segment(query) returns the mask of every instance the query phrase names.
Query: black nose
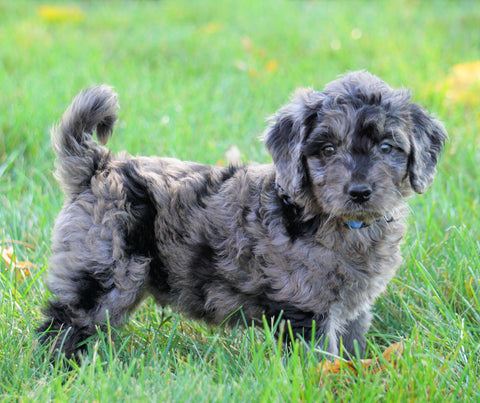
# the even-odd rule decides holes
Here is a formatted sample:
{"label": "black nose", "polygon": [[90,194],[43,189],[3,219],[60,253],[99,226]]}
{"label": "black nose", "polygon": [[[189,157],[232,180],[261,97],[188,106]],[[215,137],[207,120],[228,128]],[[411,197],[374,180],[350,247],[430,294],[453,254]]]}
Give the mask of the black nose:
{"label": "black nose", "polygon": [[370,185],[353,185],[349,187],[348,192],[351,197],[352,200],[357,203],[362,203],[368,200],[370,200],[369,199],[372,193],[372,189]]}

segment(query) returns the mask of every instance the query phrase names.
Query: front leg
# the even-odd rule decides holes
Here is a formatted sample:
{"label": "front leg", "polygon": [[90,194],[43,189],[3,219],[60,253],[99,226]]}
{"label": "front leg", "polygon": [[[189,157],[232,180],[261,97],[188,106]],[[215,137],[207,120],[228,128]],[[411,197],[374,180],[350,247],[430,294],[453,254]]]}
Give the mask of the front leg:
{"label": "front leg", "polygon": [[310,314],[309,318],[304,318],[300,321],[295,319],[288,318],[294,337],[298,337],[301,336],[306,343],[318,353],[317,357],[320,360],[334,360],[339,354],[339,326],[338,322],[326,315],[318,314]]}
{"label": "front leg", "polygon": [[[315,348],[325,352],[321,357],[332,360],[342,352],[344,358],[349,359],[357,356],[357,351],[360,358],[364,357],[366,346],[365,334],[370,327],[372,314],[368,311],[362,312],[358,317],[344,325],[339,322],[334,316],[330,316],[305,312],[298,310],[283,310],[283,319],[289,323],[294,338],[300,337],[308,343],[312,342],[312,336],[314,331],[313,343]],[[284,335],[284,341],[291,341],[290,333],[290,329],[286,329]],[[358,347],[356,352],[355,343]]]}
{"label": "front leg", "polygon": [[284,342],[288,345],[298,338],[302,339],[307,343],[311,343],[313,333],[314,331],[315,336],[313,340],[316,347],[318,339],[317,335],[324,332],[326,321],[326,315],[316,314],[309,311],[305,311],[287,303],[282,303],[274,302],[265,313],[265,315],[268,319],[275,321],[281,318],[281,320],[285,325],[281,331],[277,329],[276,337],[281,337]]}
{"label": "front leg", "polygon": [[363,358],[365,354],[366,344],[365,334],[368,330],[371,324],[372,314],[368,311],[364,311],[355,319],[347,323],[344,329],[339,335],[344,348],[343,355],[347,360],[357,356],[357,353],[355,347],[355,341],[357,345],[359,358]]}
{"label": "front leg", "polygon": [[[283,331],[283,341],[288,344],[292,342],[292,339],[300,338],[309,344],[313,342],[312,347],[321,351],[320,358],[332,360],[343,352],[344,358],[351,358],[356,356],[355,347],[355,341],[357,342],[359,355],[363,358],[366,343],[364,335],[367,331],[370,325],[371,315],[368,311],[362,313],[355,319],[349,322],[345,325],[336,319],[336,315],[316,314],[301,310],[283,303],[281,309],[276,305],[277,311],[266,316],[277,318],[281,315],[282,320],[288,324]],[[343,350],[339,347],[343,342]]]}

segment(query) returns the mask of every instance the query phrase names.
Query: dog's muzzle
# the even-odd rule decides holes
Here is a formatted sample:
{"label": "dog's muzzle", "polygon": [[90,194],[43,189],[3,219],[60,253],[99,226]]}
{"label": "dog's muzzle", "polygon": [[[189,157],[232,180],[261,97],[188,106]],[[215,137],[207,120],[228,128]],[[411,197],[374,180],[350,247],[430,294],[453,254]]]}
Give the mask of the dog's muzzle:
{"label": "dog's muzzle", "polygon": [[350,196],[352,201],[360,204],[365,202],[369,200],[371,196],[373,190],[371,186],[370,185],[362,184],[354,184],[356,185],[351,185],[348,189],[348,193]]}

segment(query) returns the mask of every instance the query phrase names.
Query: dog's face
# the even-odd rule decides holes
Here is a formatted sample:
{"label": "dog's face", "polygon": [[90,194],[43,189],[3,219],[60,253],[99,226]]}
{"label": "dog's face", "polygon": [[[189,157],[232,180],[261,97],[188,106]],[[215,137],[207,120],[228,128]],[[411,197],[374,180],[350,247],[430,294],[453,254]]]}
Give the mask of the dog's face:
{"label": "dog's face", "polygon": [[441,124],[417,105],[410,102],[410,94],[404,90],[395,90],[376,77],[366,72],[356,72],[330,83],[322,93],[307,89],[298,91],[290,104],[284,107],[275,115],[265,133],[265,142],[275,164],[277,183],[294,203],[303,208],[306,215],[314,215],[321,212],[331,216],[342,217],[346,220],[370,221],[391,213],[404,198],[415,192],[423,193],[434,179],[438,157],[446,139],[446,132]]}

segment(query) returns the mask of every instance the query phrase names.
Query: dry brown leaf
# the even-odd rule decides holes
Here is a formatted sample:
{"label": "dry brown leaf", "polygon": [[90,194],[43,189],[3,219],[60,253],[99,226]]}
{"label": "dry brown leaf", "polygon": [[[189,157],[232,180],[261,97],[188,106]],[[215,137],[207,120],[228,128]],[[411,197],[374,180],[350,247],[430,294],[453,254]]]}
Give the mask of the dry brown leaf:
{"label": "dry brown leaf", "polygon": [[391,345],[383,352],[383,356],[388,362],[392,362],[393,359],[402,355],[404,351],[404,347],[403,342],[400,341]]}
{"label": "dry brown leaf", "polygon": [[[323,375],[340,373],[346,369],[358,376],[358,365],[350,361],[345,361],[337,359],[333,362],[329,361],[323,361],[319,364],[320,374]],[[376,358],[374,359],[364,359],[360,361],[360,368],[362,369],[362,373],[368,373],[375,374],[384,370],[385,366],[380,358]],[[383,358],[390,364],[395,365],[395,360],[403,354],[404,349],[403,342],[398,342],[389,346],[382,354]]]}
{"label": "dry brown leaf", "polygon": [[36,265],[28,261],[18,261],[14,255],[14,251],[13,247],[5,244],[6,243],[13,243],[23,245],[29,248],[33,249],[33,246],[27,243],[19,241],[4,241],[4,245],[0,245],[0,254],[2,259],[5,263],[7,267],[16,272],[16,274],[21,274],[24,276],[28,276],[31,269],[37,269]]}

